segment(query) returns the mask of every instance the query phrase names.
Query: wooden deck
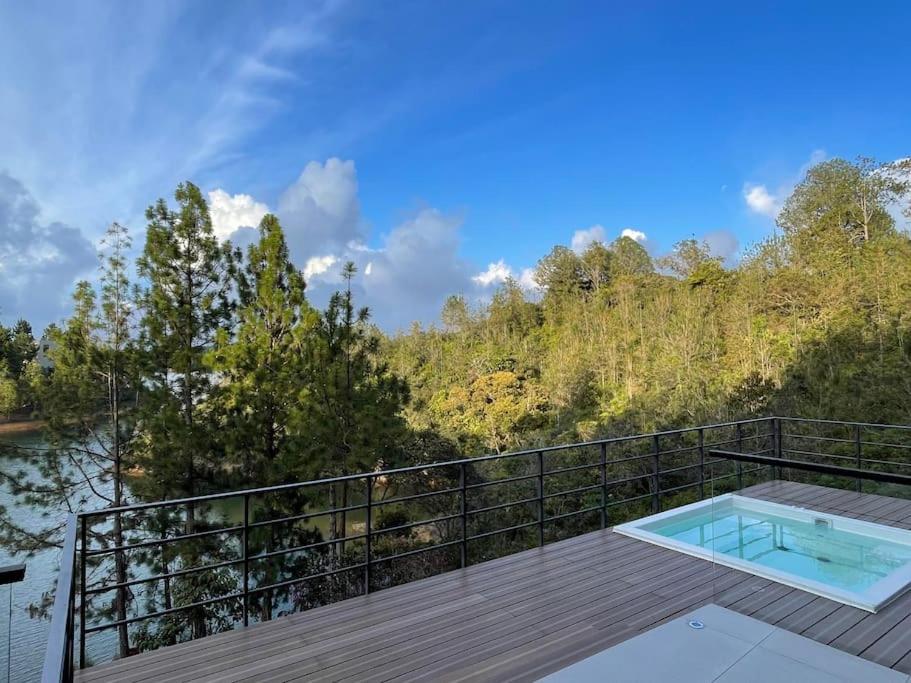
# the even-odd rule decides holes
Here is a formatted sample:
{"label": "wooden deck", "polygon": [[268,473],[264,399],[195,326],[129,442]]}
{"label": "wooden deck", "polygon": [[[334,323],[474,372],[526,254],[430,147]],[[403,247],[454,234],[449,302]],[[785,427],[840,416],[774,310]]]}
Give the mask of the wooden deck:
{"label": "wooden deck", "polygon": [[[710,601],[902,672],[911,673],[911,591],[875,615],[763,579],[616,534],[606,529],[445,574],[283,618],[87,669],[76,677],[82,682],[165,681],[290,681],[533,680],[651,628]],[[754,496],[911,529],[911,501],[787,482],[767,482],[744,492]]]}

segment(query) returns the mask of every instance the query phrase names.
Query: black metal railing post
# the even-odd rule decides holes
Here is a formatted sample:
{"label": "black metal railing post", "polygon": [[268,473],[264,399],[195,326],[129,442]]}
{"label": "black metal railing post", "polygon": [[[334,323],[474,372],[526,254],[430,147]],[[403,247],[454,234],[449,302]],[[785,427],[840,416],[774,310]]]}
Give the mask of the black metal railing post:
{"label": "black metal railing post", "polygon": [[364,578],[364,586],[365,594],[369,594],[371,589],[372,547],[372,509],[373,487],[373,478],[371,474],[366,477],[366,509],[365,532],[365,555]]}
{"label": "black metal railing post", "polygon": [[[779,459],[783,458],[782,441],[782,427],[780,418],[774,416],[773,421],[773,448],[774,456]],[[781,475],[781,467],[772,467],[772,474],[773,478],[780,479]]]}
{"label": "black metal railing post", "polygon": [[655,513],[660,512],[661,507],[660,494],[660,481],[659,477],[660,467],[660,443],[658,434],[654,434],[653,439],[654,452],[653,455],[653,483],[652,506]]}
{"label": "black metal railing post", "polygon": [[244,494],[243,499],[243,524],[242,539],[243,545],[242,549],[243,569],[243,623],[246,628],[249,624],[249,525],[250,521],[249,516],[249,494]]}
{"label": "black metal railing post", "polygon": [[600,468],[601,497],[600,524],[601,529],[605,529],[607,525],[607,469],[606,465],[607,461],[606,453],[607,449],[607,444],[603,441],[600,445],[600,456],[599,460]]}
{"label": "black metal railing post", "polygon": [[83,515],[80,519],[81,524],[80,527],[80,579],[79,583],[80,597],[79,603],[80,625],[79,668],[83,670],[86,666],[86,637],[87,585],[86,581],[87,571],[86,565],[87,561],[87,517]]}
{"label": "black metal railing post", "polygon": [[[854,424],[854,437],[855,457],[856,469],[862,469],[862,453],[861,430],[860,424]],[[858,477],[855,481],[855,487],[857,492],[862,492],[862,480]]]}
{"label": "black metal railing post", "polygon": [[466,465],[463,461],[460,465],[459,481],[460,501],[461,538],[460,547],[460,564],[461,568],[466,568],[468,557],[467,548],[468,537],[467,530],[467,492],[466,469]]}
{"label": "black metal railing post", "polygon": [[[736,439],[738,452],[743,452],[743,437],[742,424],[738,422],[736,426]],[[739,492],[743,487],[743,472],[742,463],[738,461],[736,464],[736,472],[737,488]]]}
{"label": "black metal railing post", "polygon": [[698,430],[698,444],[699,466],[699,482],[700,500],[705,499],[705,492],[704,488],[705,484],[705,473],[704,469],[705,465],[705,447],[704,430],[701,426]]}
{"label": "black metal railing post", "polygon": [[543,547],[545,534],[545,521],[544,474],[544,456],[543,452],[537,451],[538,467],[538,476],[537,480],[538,484],[538,524],[539,546]]}
{"label": "black metal railing post", "polygon": [[11,682],[12,652],[12,634],[13,628],[12,624],[13,610],[13,584],[20,582],[24,579],[26,570],[26,564],[18,564],[0,567],[0,586],[7,585],[9,593],[9,608],[7,642],[7,680]]}

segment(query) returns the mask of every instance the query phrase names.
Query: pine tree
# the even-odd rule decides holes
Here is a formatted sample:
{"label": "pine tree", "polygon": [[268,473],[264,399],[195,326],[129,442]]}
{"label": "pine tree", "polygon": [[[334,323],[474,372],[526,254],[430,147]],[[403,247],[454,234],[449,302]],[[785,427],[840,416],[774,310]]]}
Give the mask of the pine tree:
{"label": "pine tree", "polygon": [[[141,327],[145,381],[149,392],[143,410],[143,425],[146,441],[143,466],[159,497],[194,496],[199,493],[200,483],[212,466],[213,434],[203,405],[212,388],[212,376],[202,359],[220,334],[231,331],[233,303],[229,300],[233,285],[235,255],[228,244],[220,245],[214,234],[207,204],[199,188],[188,182],[178,186],[175,195],[177,210],[171,210],[162,198],[147,210],[148,225],[144,252],[137,262],[139,274],[148,282],[141,300],[143,311]],[[195,511],[191,508],[187,518],[187,531],[192,532]]]}
{"label": "pine tree", "polygon": [[[306,302],[303,276],[290,260],[282,228],[276,216],[268,215],[261,220],[259,242],[249,247],[241,280],[237,327],[233,337],[225,330],[218,331],[215,346],[205,359],[220,379],[213,393],[214,408],[223,421],[223,442],[228,460],[238,466],[242,476],[241,487],[273,485],[288,480],[285,469],[289,463],[296,463],[300,437],[295,428],[300,414],[308,409],[306,379],[302,349],[312,343],[318,314]],[[256,566],[258,586],[277,581],[271,565],[261,563]],[[262,620],[272,618],[272,594],[266,591],[260,598]],[[265,552],[274,550],[276,528],[263,529]],[[277,501],[259,501],[259,514],[272,517]],[[286,536],[282,541],[285,546],[294,544]]]}
{"label": "pine tree", "polygon": [[[342,275],[346,282],[346,290],[333,294],[326,310],[320,316],[315,331],[315,343],[307,346],[308,396],[308,408],[300,414],[300,433],[306,436],[290,468],[302,479],[375,470],[377,466],[395,464],[406,429],[401,413],[409,395],[406,383],[391,373],[379,356],[380,337],[369,324],[369,310],[365,308],[355,311],[351,285],[357,270],[351,262],[345,265]],[[330,519],[330,538],[335,539],[345,536],[346,516],[342,513]],[[330,487],[330,505],[345,507],[349,488],[343,485]]]}
{"label": "pine tree", "polygon": [[[212,375],[203,358],[214,344],[218,334],[233,329],[231,294],[235,284],[235,261],[239,257],[228,244],[220,245],[213,231],[208,206],[199,188],[189,182],[179,185],[175,193],[176,210],[172,210],[162,198],[147,210],[148,225],[144,250],[137,263],[139,275],[146,280],[147,288],[142,295],[141,339],[146,396],[141,413],[144,442],[139,463],[145,474],[139,487],[144,496],[155,499],[200,495],[203,484],[216,473],[217,431],[208,403],[212,389]],[[205,636],[212,611],[202,608],[171,618],[163,630],[144,632],[141,637],[145,640],[173,642],[187,622],[194,637]],[[163,608],[170,608],[177,593],[192,603],[217,590],[215,583],[224,577],[215,574],[164,582]],[[162,546],[157,569],[166,574],[175,561],[182,566],[196,566],[207,549],[206,544],[184,543],[177,558],[171,546]],[[185,534],[193,534],[205,511],[190,503],[182,523]],[[174,520],[160,519],[156,522],[163,537]]]}

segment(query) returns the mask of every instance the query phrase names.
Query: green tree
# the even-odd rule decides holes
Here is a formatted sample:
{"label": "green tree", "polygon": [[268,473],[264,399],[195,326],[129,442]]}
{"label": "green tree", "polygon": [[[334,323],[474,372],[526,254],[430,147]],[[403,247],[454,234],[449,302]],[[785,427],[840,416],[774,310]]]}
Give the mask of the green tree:
{"label": "green tree", "polygon": [[[178,496],[193,497],[203,492],[203,487],[217,476],[222,476],[225,468],[218,463],[217,417],[212,410],[213,374],[204,361],[218,334],[233,328],[233,303],[230,296],[235,285],[235,262],[239,257],[228,243],[220,244],[214,234],[207,204],[199,188],[188,182],[179,185],[175,193],[176,209],[172,210],[162,198],[147,210],[148,225],[144,250],[137,263],[139,273],[148,285],[140,297],[143,311],[140,330],[145,396],[141,411],[143,441],[137,462],[145,474],[136,486],[145,497],[160,499]],[[142,643],[172,642],[180,637],[185,624],[194,638],[206,635],[211,625],[226,625],[231,620],[218,610],[232,609],[230,605],[196,608],[169,618],[164,627],[141,633]],[[222,571],[164,582],[161,608],[170,609],[176,596],[188,601],[200,601],[217,594],[226,577]],[[207,554],[218,550],[202,542],[181,544],[176,552],[173,546],[162,546],[154,571],[167,574],[174,565],[189,567],[198,565]],[[205,521],[206,510],[190,504],[181,523],[184,533],[191,534]],[[155,522],[162,537],[176,520],[160,519]]]}
{"label": "green tree", "polygon": [[236,327],[233,334],[226,329],[218,330],[214,346],[207,357],[207,363],[220,378],[214,394],[226,419],[224,434],[227,455],[240,465],[244,481],[265,485],[277,483],[286,477],[277,466],[292,458],[296,450],[293,433],[289,429],[301,407],[299,397],[306,379],[302,348],[311,343],[318,314],[306,302],[304,277],[290,261],[286,242],[278,219],[269,213],[259,224],[260,240],[248,248],[245,269],[242,274]]}
{"label": "green tree", "polygon": [[[137,263],[139,273],[149,285],[142,295],[141,338],[147,394],[142,414],[145,442],[142,465],[156,496],[196,496],[207,474],[211,473],[215,438],[205,403],[212,390],[212,376],[203,359],[219,334],[231,330],[233,307],[230,296],[233,287],[236,255],[228,244],[220,245],[214,234],[207,204],[199,188],[188,182],[178,186],[174,196],[178,207],[173,211],[162,198],[147,210],[148,225],[144,250]],[[187,531],[192,532],[196,513],[191,505],[187,517]]]}
{"label": "green tree", "polygon": [[[245,271],[241,274],[236,329],[233,336],[226,330],[218,330],[214,347],[205,360],[220,379],[213,393],[214,410],[224,420],[220,432],[228,461],[236,464],[243,485],[267,486],[284,482],[290,477],[285,468],[296,460],[303,436],[296,431],[300,413],[309,409],[309,403],[301,401],[301,396],[309,396],[303,349],[312,342],[318,314],[306,302],[304,277],[290,261],[284,235],[278,219],[266,214],[259,226],[260,240],[248,248]],[[261,563],[255,567],[258,585],[274,583],[277,577],[271,566]],[[257,598],[263,620],[272,619],[272,593],[268,591]],[[274,551],[276,528],[265,529],[265,552]],[[273,517],[276,505],[268,500],[260,503],[260,514]],[[283,545],[294,544],[283,537]],[[299,507],[303,507],[303,501],[295,500]]]}
{"label": "green tree", "polygon": [[17,383],[10,375],[7,364],[6,359],[0,359],[0,415],[5,415],[8,417],[18,406],[18,398]]}
{"label": "green tree", "polygon": [[[303,479],[367,471],[396,463],[407,428],[401,414],[409,396],[407,384],[388,370],[387,364],[379,357],[380,337],[369,324],[369,309],[355,310],[351,286],[356,270],[353,263],[348,262],[342,273],[347,285],[345,291],[335,293],[316,324],[313,343],[305,346],[308,380],[306,388],[300,392],[300,401],[308,407],[299,414],[298,431],[305,436],[297,453],[289,458],[288,469]],[[330,505],[345,507],[348,493],[347,485],[329,487]],[[342,513],[330,519],[330,539],[337,539],[345,534],[346,516]]]}
{"label": "green tree", "polygon": [[888,206],[905,198],[910,188],[904,166],[876,164],[872,159],[861,158],[855,163],[840,159],[827,160],[811,168],[785,203],[778,217],[778,224],[793,240],[798,249],[827,248],[861,244],[877,237],[891,233],[894,229],[894,220],[888,212]]}
{"label": "green tree", "polygon": [[623,275],[646,275],[654,272],[654,266],[651,258],[643,246],[628,236],[621,236],[611,244],[610,249],[615,255],[613,263],[617,273]]}

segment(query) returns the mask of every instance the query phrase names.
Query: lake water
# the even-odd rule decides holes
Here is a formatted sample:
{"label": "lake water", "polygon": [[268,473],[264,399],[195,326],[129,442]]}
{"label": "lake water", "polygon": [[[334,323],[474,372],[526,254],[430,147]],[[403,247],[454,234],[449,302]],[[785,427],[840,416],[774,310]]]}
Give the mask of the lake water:
{"label": "lake water", "polygon": [[[27,565],[25,581],[0,589],[2,605],[0,612],[0,680],[6,680],[8,664],[13,672],[10,680],[27,683],[39,680],[49,631],[49,620],[30,616],[29,607],[41,602],[42,595],[52,590],[55,583],[59,564],[59,551],[53,550],[42,551],[29,558],[12,554],[9,548],[0,546],[0,566],[22,562]],[[24,529],[39,530],[53,524],[57,515],[62,520],[66,512],[18,505],[5,481],[0,483],[0,502],[12,522]],[[3,435],[2,441],[25,446],[43,447],[43,443],[38,433]],[[0,468],[8,475],[23,469],[31,476],[35,476],[35,470],[18,459],[6,457],[0,454]],[[8,610],[10,588],[12,592],[13,604],[11,622]],[[10,631],[12,635],[9,653],[7,647]]]}

